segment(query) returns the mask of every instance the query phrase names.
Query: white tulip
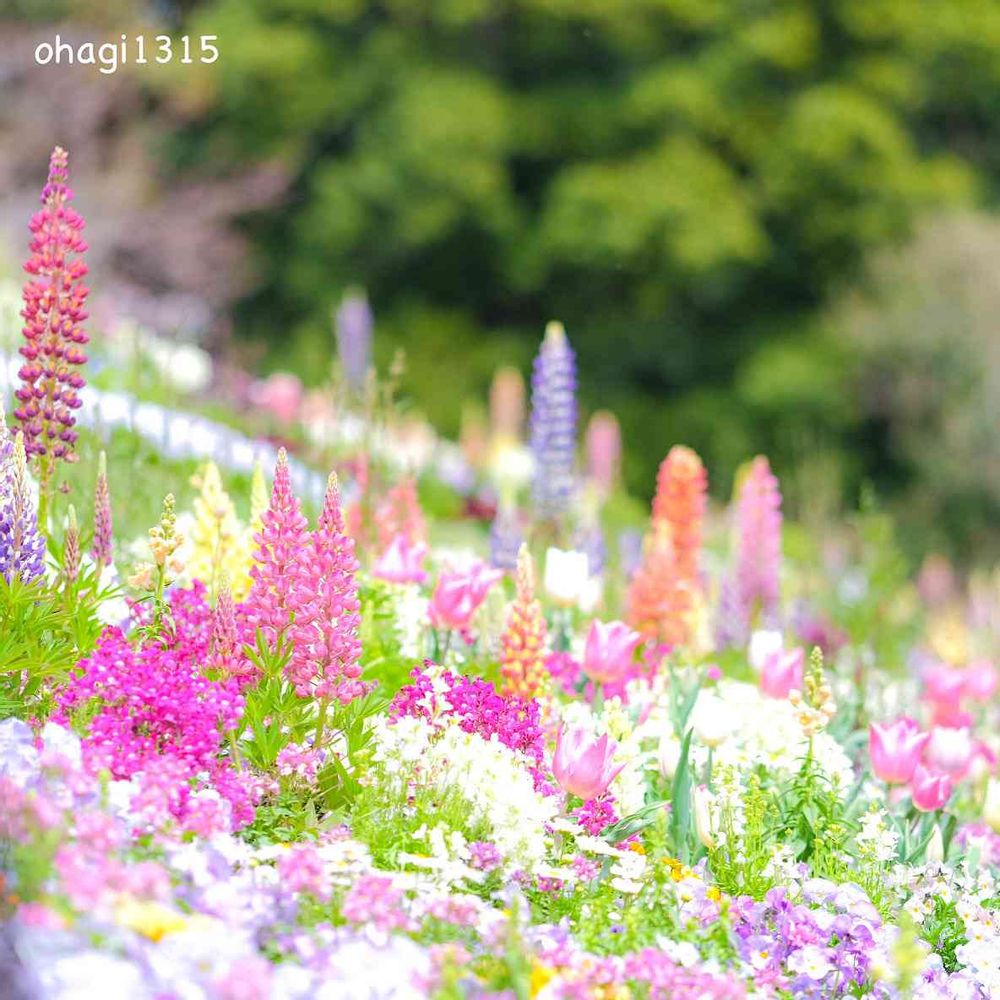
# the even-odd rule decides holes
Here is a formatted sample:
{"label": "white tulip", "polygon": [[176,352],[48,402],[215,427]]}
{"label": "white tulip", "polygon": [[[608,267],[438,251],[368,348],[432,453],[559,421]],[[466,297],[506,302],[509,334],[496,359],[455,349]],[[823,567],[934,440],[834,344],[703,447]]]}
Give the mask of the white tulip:
{"label": "white tulip", "polygon": [[783,633],[779,630],[756,630],[751,635],[748,648],[748,658],[750,663],[756,670],[760,671],[769,656],[782,651],[783,647]]}
{"label": "white tulip", "polygon": [[680,742],[672,735],[668,734],[661,738],[658,751],[658,760],[661,773],[666,780],[672,780],[676,774],[676,770],[680,760]]}
{"label": "white tulip", "polygon": [[546,553],[544,580],[545,589],[551,598],[558,603],[568,606],[576,605],[586,593],[589,581],[588,560],[586,553],[574,550],[562,550],[551,546]]}
{"label": "white tulip", "polygon": [[926,848],[925,859],[927,863],[938,863],[944,861],[944,848],[942,835],[939,826],[935,825],[929,841]]}
{"label": "white tulip", "polygon": [[695,737],[704,745],[713,749],[724,743],[738,727],[739,721],[731,709],[723,700],[712,694],[702,693],[699,698],[690,718]]}

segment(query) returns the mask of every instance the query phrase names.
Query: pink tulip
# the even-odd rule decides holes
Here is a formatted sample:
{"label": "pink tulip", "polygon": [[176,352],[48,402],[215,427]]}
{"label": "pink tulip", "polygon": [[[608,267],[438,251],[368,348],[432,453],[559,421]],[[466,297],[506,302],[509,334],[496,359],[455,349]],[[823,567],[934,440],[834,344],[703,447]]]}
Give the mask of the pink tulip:
{"label": "pink tulip", "polygon": [[429,606],[429,613],[432,624],[437,628],[461,630],[467,627],[474,613],[482,603],[491,587],[504,575],[502,571],[493,569],[484,563],[479,563],[464,571],[445,570],[440,576]]}
{"label": "pink tulip", "polygon": [[592,680],[603,683],[623,680],[634,660],[634,654],[643,637],[621,621],[605,623],[595,619],[590,626],[585,642],[582,670]]}
{"label": "pink tulip", "polygon": [[956,728],[971,724],[972,718],[968,713],[962,710],[961,701],[966,692],[967,678],[966,671],[956,669],[937,662],[924,671],[922,679],[925,687],[923,698],[930,704],[933,724]]}
{"label": "pink tulip", "polygon": [[618,745],[605,734],[595,740],[589,732],[583,729],[566,730],[562,725],[557,735],[557,741],[553,761],[553,772],[562,789],[586,801],[596,798],[606,792],[610,784],[623,768],[624,764],[615,766],[612,761]]}
{"label": "pink tulip", "polygon": [[915,807],[920,811],[929,812],[941,809],[949,799],[952,791],[952,780],[948,774],[932,772],[922,764],[918,764],[912,776],[911,789],[912,800]]}
{"label": "pink tulip", "polygon": [[424,542],[412,542],[405,534],[397,534],[373,568],[373,575],[380,579],[399,584],[414,583],[424,583],[427,579],[427,574],[422,567],[429,548]]}
{"label": "pink tulip", "polygon": [[926,749],[926,761],[937,770],[947,772],[954,780],[961,780],[967,773],[974,757],[977,753],[977,748],[968,729],[937,726],[932,730]]}
{"label": "pink tulip", "polygon": [[879,778],[891,784],[904,784],[908,782],[919,762],[930,735],[921,731],[916,721],[907,717],[902,717],[891,723],[871,723],[869,737],[869,749],[872,769]]}
{"label": "pink tulip", "polygon": [[978,702],[988,702],[996,693],[1000,684],[1000,676],[992,661],[981,659],[969,663],[964,672],[964,691],[969,698]]}
{"label": "pink tulip", "polygon": [[780,699],[787,698],[791,689],[802,690],[804,673],[804,650],[799,647],[789,650],[782,650],[770,653],[766,656],[761,670],[760,685],[764,694],[772,698]]}

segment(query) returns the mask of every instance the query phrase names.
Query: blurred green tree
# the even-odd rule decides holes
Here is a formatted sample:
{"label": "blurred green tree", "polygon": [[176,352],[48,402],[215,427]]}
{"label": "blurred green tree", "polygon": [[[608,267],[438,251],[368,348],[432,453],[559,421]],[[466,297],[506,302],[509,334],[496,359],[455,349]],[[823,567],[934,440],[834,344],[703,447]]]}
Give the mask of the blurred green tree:
{"label": "blurred green tree", "polygon": [[[173,78],[190,123],[171,146],[177,168],[210,171],[235,160],[278,160],[295,178],[283,206],[246,220],[260,250],[262,284],[241,308],[240,327],[269,341],[283,364],[319,372],[329,351],[329,314],[344,287],[357,283],[369,289],[387,351],[402,343],[413,356],[437,323],[435,365],[450,364],[450,391],[443,401],[439,383],[413,380],[409,387],[446,429],[455,429],[462,393],[483,393],[497,343],[522,345],[518,361],[526,362],[547,318],[562,318],[580,355],[585,403],[617,408],[632,446],[626,473],[633,488],[649,493],[654,465],[674,440],[688,440],[722,477],[753,447],[771,447],[779,471],[822,448],[843,451],[858,427],[845,400],[846,355],[816,334],[815,311],[828,293],[853,276],[868,251],[903,236],[912,218],[928,206],[991,199],[1000,167],[1000,8],[990,0],[919,4],[881,0],[186,0],[184,31],[219,35],[221,56],[213,67],[187,66]],[[883,456],[866,453],[856,479]]]}

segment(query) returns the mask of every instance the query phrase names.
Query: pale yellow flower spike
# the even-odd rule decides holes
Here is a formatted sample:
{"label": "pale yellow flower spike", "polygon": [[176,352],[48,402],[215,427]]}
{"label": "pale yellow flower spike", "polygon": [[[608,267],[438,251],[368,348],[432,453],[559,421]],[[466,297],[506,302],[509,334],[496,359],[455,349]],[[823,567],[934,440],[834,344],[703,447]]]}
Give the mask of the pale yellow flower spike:
{"label": "pale yellow flower spike", "polygon": [[194,502],[194,525],[192,531],[192,550],[189,565],[190,576],[204,581],[211,597],[215,598],[223,572],[228,573],[237,582],[249,573],[242,530],[236,516],[235,507],[224,487],[218,467],[213,461],[207,461],[199,478],[200,491]]}

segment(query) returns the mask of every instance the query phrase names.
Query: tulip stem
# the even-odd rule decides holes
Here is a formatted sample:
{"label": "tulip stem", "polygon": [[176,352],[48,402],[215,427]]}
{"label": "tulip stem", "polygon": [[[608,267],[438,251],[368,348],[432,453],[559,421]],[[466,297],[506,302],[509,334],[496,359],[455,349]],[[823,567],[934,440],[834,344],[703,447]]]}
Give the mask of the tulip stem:
{"label": "tulip stem", "polygon": [[604,700],[603,683],[600,681],[594,681],[593,713],[597,714],[601,713],[603,709]]}

